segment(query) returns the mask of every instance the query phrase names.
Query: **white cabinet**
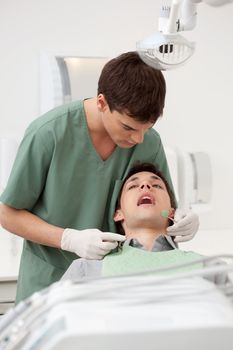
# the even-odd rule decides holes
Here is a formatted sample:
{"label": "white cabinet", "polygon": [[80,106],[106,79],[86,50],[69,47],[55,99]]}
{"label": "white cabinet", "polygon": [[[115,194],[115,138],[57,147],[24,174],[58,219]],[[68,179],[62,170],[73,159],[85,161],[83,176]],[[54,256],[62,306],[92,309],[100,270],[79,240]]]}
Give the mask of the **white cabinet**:
{"label": "white cabinet", "polygon": [[22,248],[23,239],[19,237],[9,233],[0,226],[0,314],[3,314],[9,307],[13,306],[15,299],[16,289],[19,267],[20,259]]}

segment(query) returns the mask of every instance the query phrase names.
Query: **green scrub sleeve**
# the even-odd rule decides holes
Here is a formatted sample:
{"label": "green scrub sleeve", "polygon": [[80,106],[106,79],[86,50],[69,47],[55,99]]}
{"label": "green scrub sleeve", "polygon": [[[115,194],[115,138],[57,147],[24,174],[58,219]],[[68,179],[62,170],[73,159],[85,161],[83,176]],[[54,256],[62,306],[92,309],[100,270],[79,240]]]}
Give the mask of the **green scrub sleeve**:
{"label": "green scrub sleeve", "polygon": [[45,147],[45,141],[42,137],[40,131],[36,133],[32,132],[27,133],[20,145],[16,157],[6,188],[0,198],[1,202],[13,208],[31,210],[37,201],[43,189],[49,168],[50,164],[51,154]]}

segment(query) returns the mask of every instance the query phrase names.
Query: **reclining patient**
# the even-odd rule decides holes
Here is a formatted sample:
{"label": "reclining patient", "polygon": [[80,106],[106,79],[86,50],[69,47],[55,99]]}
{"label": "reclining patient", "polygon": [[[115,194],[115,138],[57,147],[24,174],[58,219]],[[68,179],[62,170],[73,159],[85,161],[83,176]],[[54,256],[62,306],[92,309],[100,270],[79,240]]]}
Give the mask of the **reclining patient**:
{"label": "reclining patient", "polygon": [[[117,224],[119,233],[125,234],[126,238],[125,242],[116,251],[112,252],[102,260],[89,260],[81,258],[74,261],[61,279],[69,279],[75,280],[87,277],[91,277],[115,275],[120,275],[164,267],[167,265],[187,263],[201,258],[201,255],[193,252],[186,252],[178,249],[172,238],[167,235],[167,226],[175,224],[173,218],[176,207],[176,203],[174,195],[170,189],[168,184],[162,174],[150,163],[139,163],[132,167],[123,183],[118,199],[114,216],[114,220]],[[181,271],[200,268],[204,265],[201,262],[185,267]],[[227,277],[223,275],[218,275],[211,279],[218,283],[224,283]]]}

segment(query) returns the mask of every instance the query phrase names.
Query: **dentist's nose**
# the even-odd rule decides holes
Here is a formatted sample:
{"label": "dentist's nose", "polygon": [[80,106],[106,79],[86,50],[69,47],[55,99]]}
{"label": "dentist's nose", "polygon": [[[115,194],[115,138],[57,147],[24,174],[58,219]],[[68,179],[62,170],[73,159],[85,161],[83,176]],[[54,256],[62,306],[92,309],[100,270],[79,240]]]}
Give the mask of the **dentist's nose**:
{"label": "dentist's nose", "polygon": [[134,135],[131,137],[133,142],[137,144],[139,144],[143,143],[144,137],[144,133],[146,132],[142,131],[140,132],[139,132],[135,135]]}

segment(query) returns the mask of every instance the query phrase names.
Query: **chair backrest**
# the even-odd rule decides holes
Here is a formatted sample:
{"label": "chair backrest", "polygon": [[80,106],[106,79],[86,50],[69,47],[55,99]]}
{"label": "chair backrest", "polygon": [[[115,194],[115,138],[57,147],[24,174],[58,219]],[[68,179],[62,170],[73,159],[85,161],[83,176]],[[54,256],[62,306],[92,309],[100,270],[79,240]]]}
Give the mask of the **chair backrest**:
{"label": "chair backrest", "polygon": [[175,149],[171,147],[164,147],[165,152],[169,168],[172,181],[177,201],[179,201],[179,197],[178,178],[178,164],[177,153]]}

